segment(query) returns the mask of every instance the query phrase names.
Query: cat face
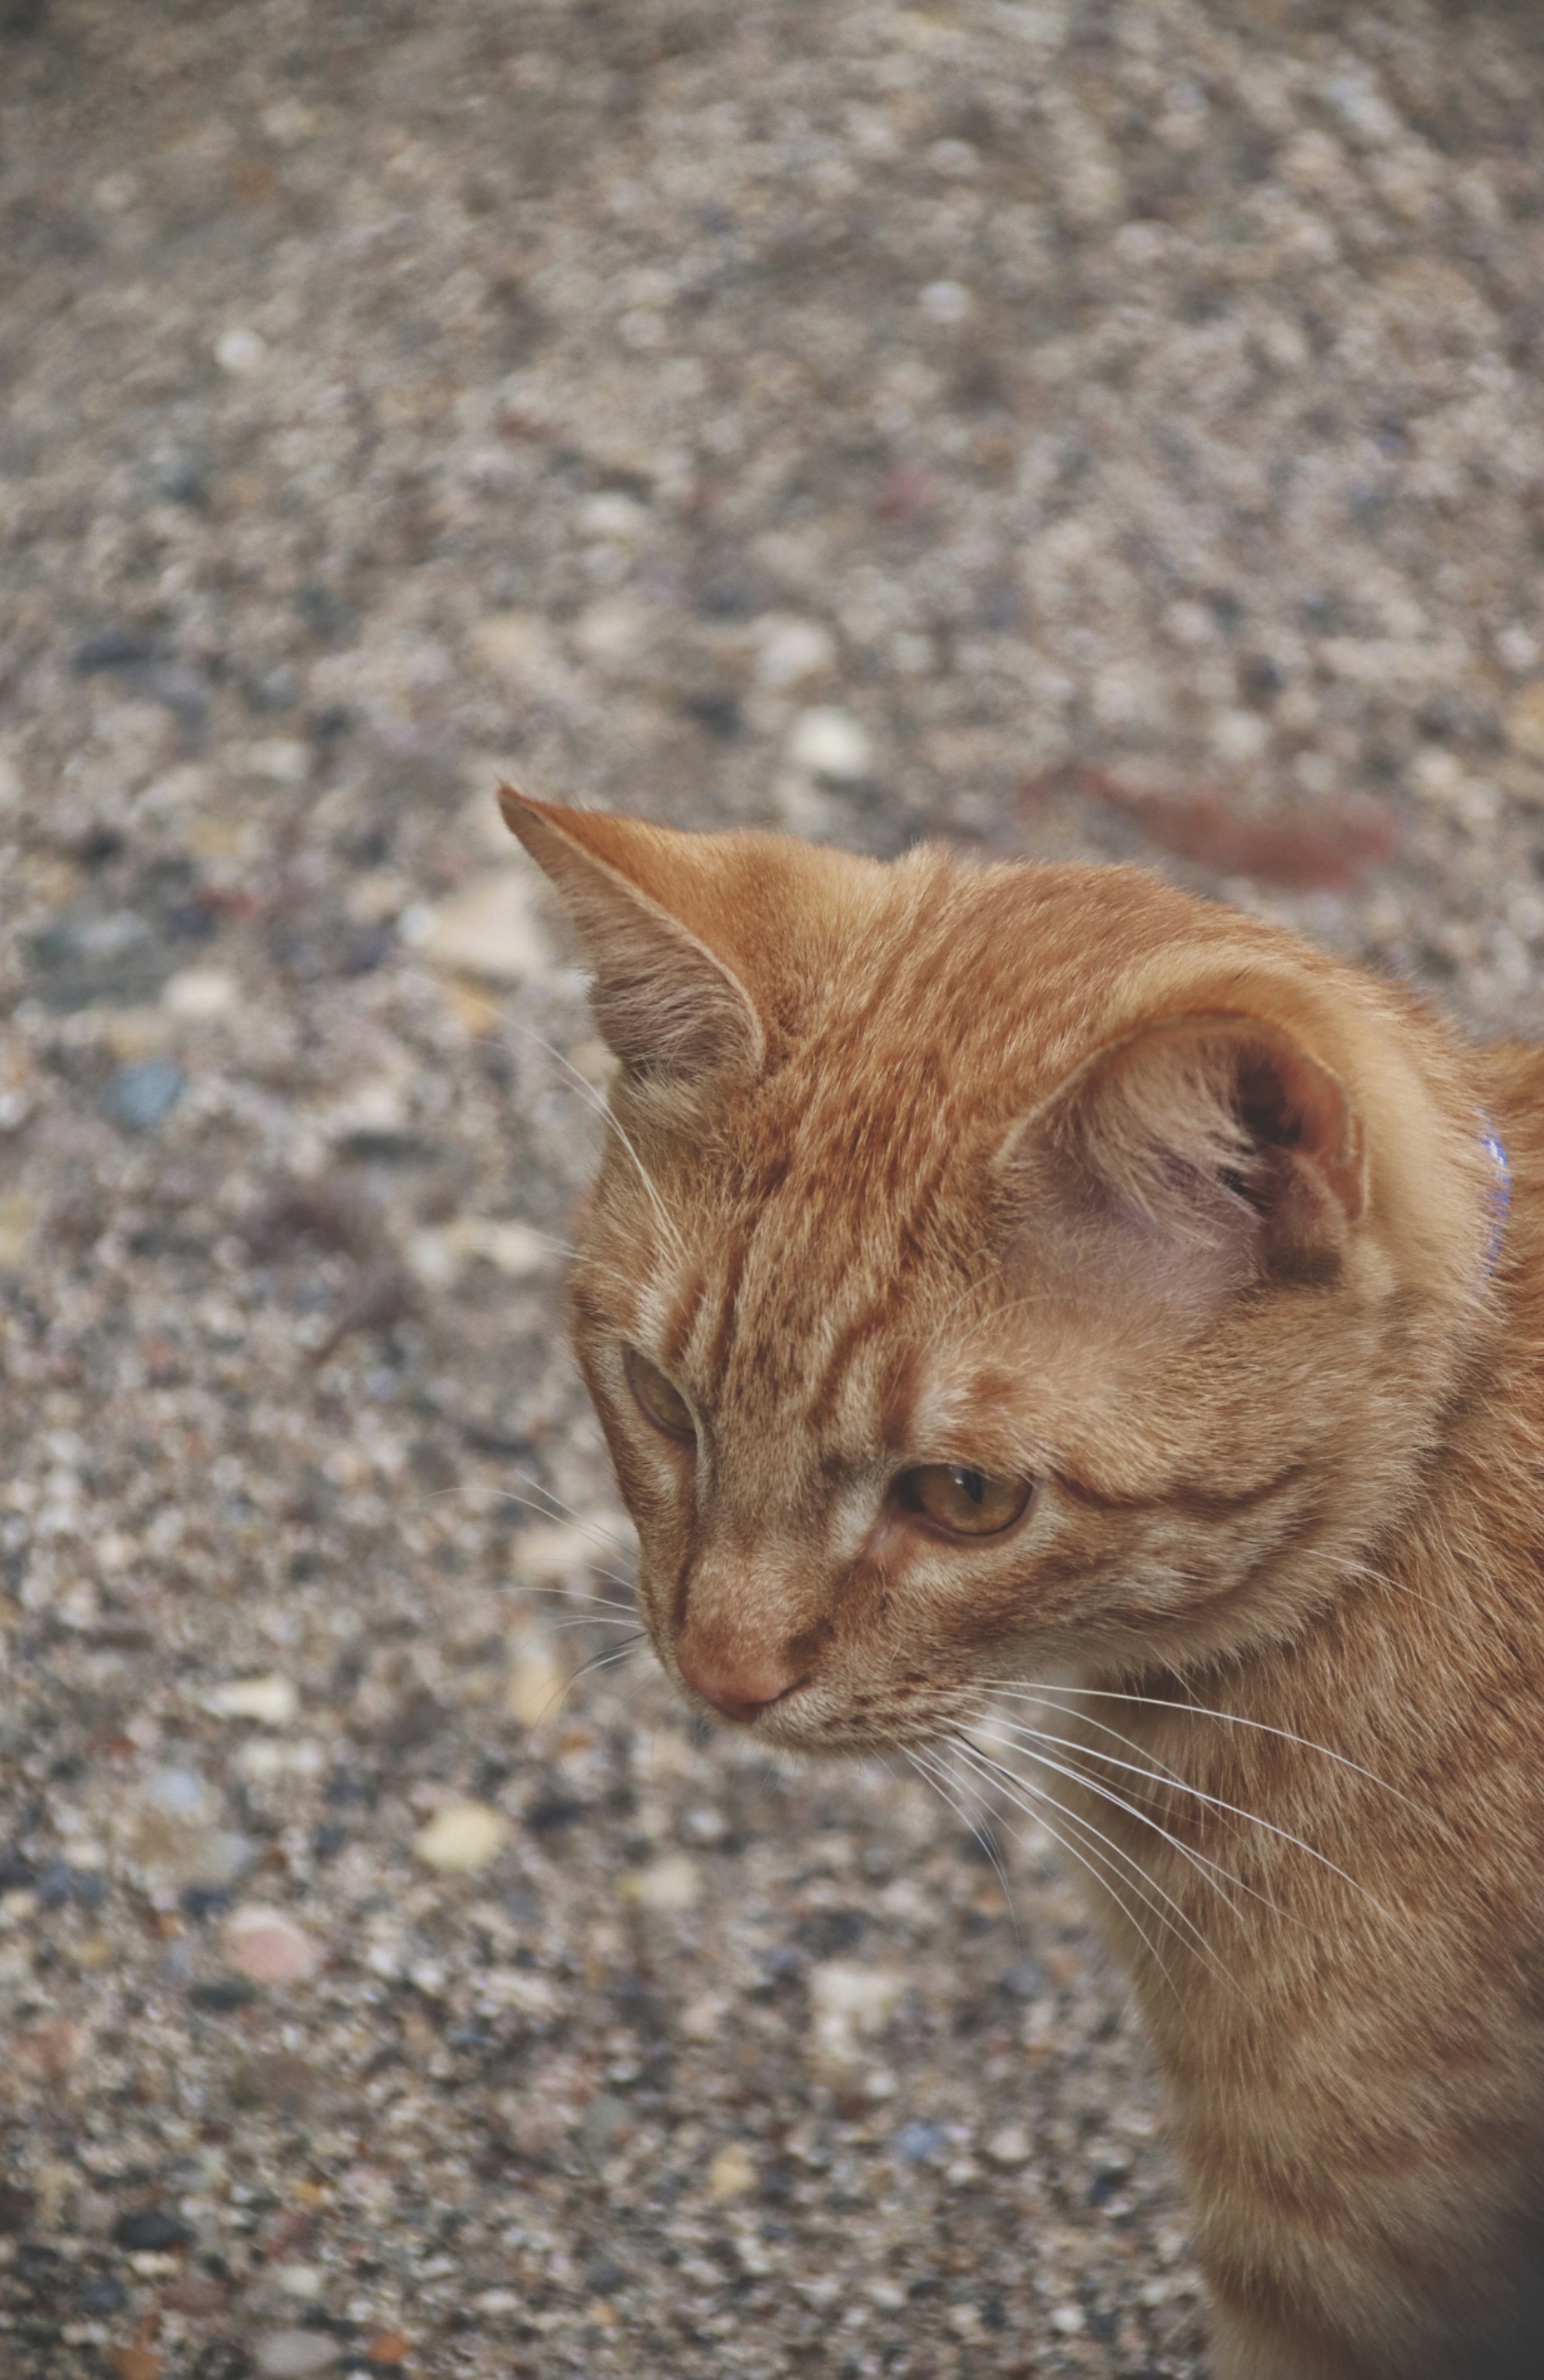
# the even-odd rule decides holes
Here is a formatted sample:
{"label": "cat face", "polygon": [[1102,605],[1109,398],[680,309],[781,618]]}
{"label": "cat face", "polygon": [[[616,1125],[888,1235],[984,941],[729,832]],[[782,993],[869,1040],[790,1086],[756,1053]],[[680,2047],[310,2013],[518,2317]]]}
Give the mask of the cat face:
{"label": "cat face", "polygon": [[1422,1412],[1437,1410],[1484,1260],[1484,1160],[1443,1119],[1406,1047],[1426,1032],[1432,1068],[1447,1062],[1436,1027],[1389,1026],[1397,999],[1271,931],[1124,869],[974,868],[928,850],[889,868],[761,836],[699,837],[507,798],[505,814],[561,889],[596,976],[597,1018],[623,1064],[573,1288],[576,1346],[641,1542],[640,1604],[660,1661],[695,1701],[773,1742],[808,1750],[867,1750],[946,1733],[1007,1680],[1179,1663],[1292,1628],[1341,1583],[1347,1536],[1370,1542],[1409,1491]]}

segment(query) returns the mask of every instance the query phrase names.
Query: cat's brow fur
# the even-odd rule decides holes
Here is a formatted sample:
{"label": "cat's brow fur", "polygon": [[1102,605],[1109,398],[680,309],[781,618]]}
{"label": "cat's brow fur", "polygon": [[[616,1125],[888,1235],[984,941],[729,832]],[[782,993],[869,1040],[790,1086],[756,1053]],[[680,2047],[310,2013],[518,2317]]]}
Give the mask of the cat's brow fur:
{"label": "cat's brow fur", "polygon": [[[1172,2100],[1215,2311],[1214,2368],[1230,2380],[1511,2380],[1544,2372],[1544,1621],[1539,1055],[1518,1048],[1470,1050],[1416,1001],[1271,929],[1122,868],[975,867],[932,848],[888,867],[762,835],[694,836],[506,795],[506,815],[565,896],[623,1073],[573,1283],[575,1341],[642,1542],[641,1604],[668,1671],[797,1683],[753,1721],[767,1742],[837,1752],[947,1741],[1016,1681],[1070,1682],[1050,1724],[1067,1747],[1036,1782],[1114,1844],[1096,1914],[1133,1979]],[[899,1470],[935,1461],[1041,1483],[1020,1526],[959,1546],[907,1526],[886,1500]],[[625,1347],[658,1365],[693,1406],[697,1452],[650,1426],[626,1384]],[[1487,1117],[1510,1146],[1517,1195],[1493,1270],[1494,1169],[1480,1137]]]}

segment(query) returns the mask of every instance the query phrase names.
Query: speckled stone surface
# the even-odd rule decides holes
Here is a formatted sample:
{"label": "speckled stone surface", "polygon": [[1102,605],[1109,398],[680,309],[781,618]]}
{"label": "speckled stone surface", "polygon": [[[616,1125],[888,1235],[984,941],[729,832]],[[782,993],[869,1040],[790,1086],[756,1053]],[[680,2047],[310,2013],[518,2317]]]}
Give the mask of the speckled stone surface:
{"label": "speckled stone surface", "polygon": [[598,1056],[577,983],[489,818],[494,778],[694,823],[770,822],[887,854],[929,832],[985,852],[1137,856],[1418,982],[1484,1032],[1544,1023],[1544,30],[1522,5],[826,0],[61,0],[0,11],[0,2367],[19,2380],[245,2380],[284,2372],[428,2375],[1196,2375],[1205,2315],[1141,2043],[1045,1832],[1012,1807],[951,1809],[899,1774],[791,1769],[694,1730],[626,1642],[629,1544],[561,1333],[562,1245],[593,1148]]}

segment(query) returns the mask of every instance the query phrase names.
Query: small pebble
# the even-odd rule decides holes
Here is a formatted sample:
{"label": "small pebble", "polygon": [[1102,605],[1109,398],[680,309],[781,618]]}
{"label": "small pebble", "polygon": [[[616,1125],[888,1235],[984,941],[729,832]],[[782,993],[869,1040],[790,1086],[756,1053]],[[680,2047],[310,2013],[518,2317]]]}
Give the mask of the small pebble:
{"label": "small pebble", "polygon": [[537,691],[546,690],[563,677],[563,667],[550,626],[539,615],[521,610],[489,614],[472,630],[473,649],[495,674],[512,683]]}
{"label": "small pebble", "polygon": [[18,1192],[0,1198],[0,1271],[19,1269],[25,1262],[40,1215],[38,1202]]}
{"label": "small pebble", "polygon": [[102,1095],[101,1107],[109,1119],[128,1132],[150,1131],[162,1122],[178,1103],[186,1088],[186,1079],[178,1067],[163,1060],[141,1060],[121,1066],[109,1080]]}
{"label": "small pebble", "polygon": [[272,2332],[253,2341],[252,2354],[257,2372],[266,2380],[308,2380],[308,2376],[330,2369],[340,2361],[344,2350],[339,2340],[317,2331],[294,2329]]}
{"label": "small pebble", "polygon": [[248,1904],[233,1912],[222,1928],[222,1941],[227,1963],[239,1973],[258,1982],[279,1985],[308,1981],[316,1975],[321,1963],[320,1949],[308,1933],[281,1911],[259,1904]]}
{"label": "small pebble", "polygon": [[204,1022],[231,1012],[239,1002],[239,988],[236,978],[224,969],[193,967],[176,972],[162,986],[161,1003],[174,1016],[190,1023]]}
{"label": "small pebble", "polygon": [[794,722],[787,747],[790,763],[815,777],[834,783],[858,782],[870,774],[874,764],[873,743],[868,732],[853,715],[832,706],[820,705],[802,711]]}
{"label": "small pebble", "polygon": [[301,2264],[285,2264],[275,2268],[272,2275],[273,2283],[282,2293],[296,2300],[315,2301],[321,2297],[323,2287],[323,2276],[317,2267]]}
{"label": "small pebble", "polygon": [[890,2143],[892,2154],[901,2162],[907,2164],[921,2163],[941,2153],[947,2145],[947,2136],[940,2127],[914,2119],[900,2126],[893,2136]]}
{"label": "small pebble", "polygon": [[1514,701],[1507,714],[1506,726],[1508,739],[1514,749],[1528,759],[1544,759],[1544,679],[1527,686]]}
{"label": "small pebble", "polygon": [[505,866],[475,879],[469,886],[435,907],[411,907],[399,922],[403,936],[430,965],[448,971],[469,974],[495,983],[516,984],[549,973],[553,958],[537,914],[536,880],[525,866]]}
{"label": "small pebble", "polygon": [[755,677],[758,684],[771,691],[787,691],[830,672],[836,662],[836,646],[830,632],[820,622],[772,613],[756,624]]}
{"label": "small pebble", "polygon": [[233,376],[247,376],[259,370],[267,357],[267,344],[259,334],[245,326],[233,326],[222,334],[215,343],[215,358],[223,370]]}
{"label": "small pebble", "polygon": [[904,1986],[904,1977],[897,1971],[866,1966],[854,1961],[837,1960],[824,1961],[811,1970],[809,1985],[812,2017],[811,2047],[817,2063],[838,2070],[848,2070],[861,2059],[860,2045],[884,2032]]}
{"label": "small pebble", "polygon": [[115,2244],[127,2252],[165,2254],[191,2244],[195,2236],[188,2225],[161,2207],[143,2207],[126,2210],[114,2224],[112,2236]]}
{"label": "small pebble", "polygon": [[971,294],[960,283],[946,279],[929,285],[920,293],[919,303],[922,310],[929,321],[943,326],[954,326],[962,322],[971,310]]}
{"label": "small pebble", "polygon": [[520,1580],[536,1584],[582,1583],[597,1561],[607,1559],[597,1531],[577,1522],[534,1523],[522,1528],[513,1544],[510,1561]]}
{"label": "small pebble", "polygon": [[414,1854],[427,1864],[444,1873],[466,1873],[483,1868],[496,1859],[509,1840],[509,1822],[501,1813],[483,1803],[467,1800],[450,1803],[417,1831],[414,1839]]}
{"label": "small pebble", "polygon": [[154,2348],[140,2342],[134,2342],[115,2347],[111,2351],[114,2369],[119,2380],[161,2380],[164,2368],[162,2357]]}
{"label": "small pebble", "polygon": [[513,1649],[505,1692],[506,1706],[511,1716],[526,1729],[535,1728],[558,1708],[567,1676],[549,1643],[539,1636],[518,1640]]}
{"label": "small pebble", "polygon": [[718,2153],[709,2167],[707,2180],[708,2194],[714,2201],[724,2201],[742,2195],[755,2188],[758,2179],[758,2168],[746,2148],[739,2142],[731,2142]]}
{"label": "small pebble", "polygon": [[89,2035],[83,2027],[63,2017],[48,2017],[21,2034],[18,2045],[22,2064],[44,2082],[56,2082],[63,2080],[78,2065],[89,2044]]}
{"label": "small pebble", "polygon": [[289,1725],[298,1714],[299,1697],[293,1681],[280,1673],[274,1672],[230,1682],[215,1688],[205,1699],[205,1707],[214,1716],[249,1718],[278,1729]]}
{"label": "small pebble", "polygon": [[669,1854],[622,1878],[622,1895],[646,1909],[660,1913],[678,1913],[694,1907],[700,1897],[700,1876],[695,1863],[684,1854]]}
{"label": "small pebble", "polygon": [[1006,2168],[1016,2168],[1025,2163],[1031,2155],[1031,2145],[1024,2128],[1018,2123],[1010,2122],[994,2132],[984,2144],[984,2153],[993,2162]]}

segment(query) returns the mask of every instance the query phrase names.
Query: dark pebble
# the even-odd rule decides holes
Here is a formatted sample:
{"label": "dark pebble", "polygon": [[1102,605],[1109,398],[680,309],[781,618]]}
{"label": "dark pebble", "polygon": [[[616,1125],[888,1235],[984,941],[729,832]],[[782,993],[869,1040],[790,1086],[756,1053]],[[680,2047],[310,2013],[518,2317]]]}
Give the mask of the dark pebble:
{"label": "dark pebble", "polygon": [[60,1860],[49,1864],[38,1879],[35,1888],[39,1903],[42,1908],[52,1910],[65,1906],[73,1897],[74,1875],[67,1864]]}
{"label": "dark pebble", "polygon": [[97,2274],[84,2279],[77,2291],[75,2301],[78,2312],[84,2317],[111,2315],[120,2310],[127,2301],[127,2292],[123,2283],[112,2275]]}
{"label": "dark pebble", "polygon": [[188,1993],[189,2003],[195,2008],[212,2012],[230,2011],[248,2004],[259,1997],[258,1987],[245,1978],[230,1977],[192,1984]]}
{"label": "dark pebble", "polygon": [[168,501],[195,506],[202,504],[208,496],[207,479],[202,468],[194,457],[185,453],[170,451],[156,458],[150,471],[151,483],[157,494]]}
{"label": "dark pebble", "polygon": [[796,1929],[796,1938],[800,1947],[820,1959],[838,1956],[855,1948],[866,1930],[868,1920],[865,1912],[853,1907],[819,1910],[800,1922]]}
{"label": "dark pebble", "polygon": [[148,639],[121,629],[108,628],[85,638],[73,656],[73,667],[78,674],[88,674],[142,666],[153,657],[154,647]]}
{"label": "dark pebble", "polygon": [[355,977],[374,971],[389,958],[396,946],[396,936],[391,929],[383,926],[372,926],[359,929],[344,944],[338,960],[338,972],[344,977]]}
{"label": "dark pebble", "polygon": [[129,2252],[166,2252],[190,2245],[196,2235],[188,2225],[160,2208],[149,2207],[126,2211],[114,2224],[112,2236],[115,2244]]}
{"label": "dark pebble", "polygon": [[742,705],[735,693],[717,688],[691,692],[683,698],[682,708],[689,716],[711,734],[724,741],[732,740],[741,734],[743,723]]}
{"label": "dark pebble", "polygon": [[537,1798],[524,1812],[524,1821],[527,1829],[538,1838],[560,1831],[587,1815],[587,1804],[558,1791]]}
{"label": "dark pebble", "polygon": [[0,2236],[16,2236],[24,2232],[31,2217],[36,2204],[32,2192],[0,2181]]}
{"label": "dark pebble", "polygon": [[232,1906],[233,1895],[227,1887],[194,1884],[185,1888],[179,1897],[179,1905],[185,1913],[198,1923],[205,1922],[212,1915],[223,1913]]}

